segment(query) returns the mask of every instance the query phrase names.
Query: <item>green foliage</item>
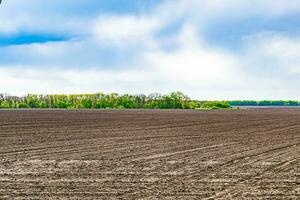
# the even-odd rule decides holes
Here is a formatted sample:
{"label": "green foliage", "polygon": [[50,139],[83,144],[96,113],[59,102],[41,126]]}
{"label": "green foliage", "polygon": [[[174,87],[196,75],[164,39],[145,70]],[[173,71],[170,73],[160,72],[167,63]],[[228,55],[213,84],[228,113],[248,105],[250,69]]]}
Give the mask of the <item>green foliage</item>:
{"label": "green foliage", "polygon": [[[47,108],[47,103],[45,101],[41,101],[40,103],[39,101],[39,108]],[[26,103],[25,105],[27,106]],[[28,106],[28,108],[29,108],[29,107]]]}
{"label": "green foliage", "polygon": [[26,99],[26,104],[31,108],[38,108],[39,106],[38,104],[39,100],[37,95],[33,95],[29,94],[25,99]]}
{"label": "green foliage", "polygon": [[234,101],[202,101],[192,100],[187,96],[181,92],[173,92],[168,95],[162,95],[158,93],[152,93],[147,96],[142,94],[134,95],[128,94],[120,95],[116,93],[107,94],[99,93],[95,94],[55,95],[38,95],[30,94],[23,97],[19,97],[0,94],[0,108],[49,108],[72,109],[231,109],[231,106],[300,106],[300,102],[298,101],[269,100],[259,101],[254,101],[248,100],[242,101],[238,100]]}
{"label": "green foliage", "polygon": [[2,100],[0,107],[3,108],[11,108],[11,107],[10,103],[6,100],[4,100],[3,102]]}
{"label": "green foliage", "polygon": [[30,108],[26,103],[22,102],[18,104],[18,108]]}
{"label": "green foliage", "polygon": [[231,107],[229,103],[224,101],[213,101],[211,102],[207,102],[204,104],[204,108],[213,109],[229,109]]}
{"label": "green foliage", "polygon": [[189,108],[194,109],[199,109],[204,105],[200,103],[202,102],[196,101],[193,101],[189,102]]}
{"label": "green foliage", "polygon": [[231,107],[229,103],[225,101],[202,101],[204,102],[198,101],[191,101],[190,104],[189,103],[191,109],[201,110],[220,109],[231,109]]}
{"label": "green foliage", "polygon": [[37,95],[31,94],[23,97],[7,96],[9,95],[0,94],[0,102],[1,108],[48,108],[71,109],[203,109],[224,108],[228,108],[231,106],[226,102],[203,102],[192,100],[187,96],[181,92],[177,91],[178,92],[173,92],[168,95],[162,95],[157,93],[153,93],[147,96],[142,94],[134,95],[128,94],[120,95],[116,93],[106,94],[101,93],[93,94],[56,95]]}

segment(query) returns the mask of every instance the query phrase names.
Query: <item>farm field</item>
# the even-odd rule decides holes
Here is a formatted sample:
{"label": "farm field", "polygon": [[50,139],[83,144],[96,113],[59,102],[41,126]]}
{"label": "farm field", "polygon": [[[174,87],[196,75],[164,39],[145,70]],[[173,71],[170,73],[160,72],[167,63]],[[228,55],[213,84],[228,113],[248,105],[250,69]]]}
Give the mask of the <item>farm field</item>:
{"label": "farm field", "polygon": [[192,110],[0,110],[0,199],[164,199],[300,199],[300,108],[263,108],[257,109],[196,111]]}

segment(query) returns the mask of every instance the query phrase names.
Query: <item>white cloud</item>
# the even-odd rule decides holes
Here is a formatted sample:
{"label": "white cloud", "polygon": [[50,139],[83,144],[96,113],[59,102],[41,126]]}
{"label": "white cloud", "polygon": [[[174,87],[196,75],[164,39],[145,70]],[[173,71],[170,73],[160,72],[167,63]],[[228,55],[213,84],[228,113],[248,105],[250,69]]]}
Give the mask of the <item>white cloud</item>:
{"label": "white cloud", "polygon": [[[0,85],[4,85],[1,92],[8,92],[12,94],[41,93],[82,93],[104,91],[102,92],[137,93],[146,93],[157,92],[166,93],[176,90],[182,90],[192,97],[200,99],[271,99],[295,99],[300,98],[297,91],[300,85],[289,76],[293,73],[294,79],[299,77],[299,49],[300,43],[298,39],[293,40],[285,36],[273,34],[260,34],[248,37],[245,41],[248,45],[242,53],[236,55],[221,48],[209,46],[200,36],[193,24],[187,23],[172,41],[176,44],[177,48],[171,51],[165,51],[159,45],[142,51],[136,58],[136,64],[122,69],[116,69],[91,67],[78,69],[66,68],[60,65],[46,68],[31,68],[23,64],[19,66],[0,66]],[[66,53],[73,51],[77,44],[78,55],[86,53],[86,48],[76,42],[64,42],[60,44],[53,43],[25,45],[12,48],[16,52],[29,51],[33,55],[50,59],[63,58]]]}
{"label": "white cloud", "polygon": [[[202,35],[203,28],[214,20],[224,20],[228,18],[239,18],[256,16],[269,18],[294,13],[300,11],[300,1],[296,0],[285,1],[257,0],[250,1],[244,0],[184,0],[168,1],[150,12],[139,15],[124,15],[98,14],[97,18],[83,18],[69,17],[49,12],[36,10],[35,3],[41,6],[41,1],[29,1],[29,6],[14,0],[9,9],[0,13],[0,33],[12,34],[25,29],[30,32],[39,31],[80,35],[86,35],[77,41],[53,42],[42,44],[35,44],[4,47],[0,48],[4,60],[15,59],[0,65],[0,78],[1,92],[8,92],[12,94],[41,93],[70,93],[111,92],[150,93],[154,91],[164,93],[176,90],[181,90],[193,98],[206,99],[252,99],[281,98],[300,99],[298,93],[300,73],[300,39],[274,33],[264,34],[256,34],[247,38],[243,41],[247,46],[240,52],[232,52],[224,48],[210,45]],[[120,65],[117,70],[110,64],[102,65],[100,52],[108,46],[118,50],[124,55],[131,50],[135,61],[119,62],[114,65]],[[157,38],[156,34],[162,29],[182,18],[183,26],[169,36]],[[13,11],[12,5],[21,5],[26,7],[23,15],[20,7]],[[171,43],[175,47],[168,50],[164,48],[164,43]],[[56,6],[61,1],[55,1]],[[6,20],[14,16],[11,21]],[[43,16],[43,12],[49,13]]]}
{"label": "white cloud", "polygon": [[260,47],[264,54],[269,57],[271,63],[271,61],[275,64],[280,68],[285,71],[292,74],[296,73],[300,76],[300,38],[293,39],[286,37],[278,36],[280,37],[276,36],[274,37],[268,38],[264,41],[261,41]]}
{"label": "white cloud", "polygon": [[[144,52],[137,59],[137,66],[132,66],[129,68],[115,70],[111,69],[79,69],[75,70],[65,69],[61,67],[56,68],[36,69],[26,69],[16,66],[12,68],[4,67],[0,68],[0,84],[11,83],[5,88],[13,94],[36,93],[63,93],[94,92],[101,91],[108,92],[115,91],[123,93],[125,92],[136,93],[150,93],[154,91],[165,93],[175,90],[180,90],[188,92],[192,97],[203,98],[203,90],[214,86],[218,90],[222,88],[226,89],[229,85],[236,84],[238,80],[231,79],[236,75],[236,59],[230,54],[220,50],[210,49],[204,46],[199,39],[196,31],[190,26],[186,26],[177,37],[177,42],[180,48],[174,52],[166,53],[159,48],[155,48]],[[37,46],[33,46],[33,48],[40,48],[46,55],[50,52],[52,44],[44,44],[43,47]],[[206,95],[204,98],[213,98],[215,97]],[[188,35],[188,40],[183,39]],[[22,74],[22,76],[17,75]]]}
{"label": "white cloud", "polygon": [[175,51],[168,52],[160,51],[156,51],[145,54],[145,62],[161,74],[163,74],[165,79],[174,83],[178,86],[182,84],[195,89],[198,87],[207,87],[212,86],[221,87],[225,82],[227,86],[237,82],[233,78],[238,74],[238,60],[235,56],[220,49],[211,49],[203,44],[196,31],[191,25],[186,25],[178,36],[178,41],[180,48]]}
{"label": "white cloud", "polygon": [[153,34],[162,26],[161,22],[157,18],[143,17],[139,17],[131,15],[126,16],[102,16],[94,22],[93,29],[95,33],[96,38],[101,42],[120,45],[131,43],[136,43],[147,40],[152,38]]}
{"label": "white cloud", "polygon": [[77,35],[87,35],[86,28],[90,22],[90,18],[83,14],[79,14],[72,11],[77,10],[83,9],[85,3],[90,3],[90,1],[72,0],[63,0],[65,1],[57,0],[46,1],[34,0],[7,0],[3,1],[0,7],[0,34],[4,34],[9,35],[17,34],[21,32],[30,33],[58,34],[67,34],[72,36]]}
{"label": "white cloud", "polygon": [[256,66],[261,68],[260,72],[261,71],[266,70],[268,72],[278,73],[278,76],[289,75],[300,75],[300,38],[294,37],[293,38],[283,34],[277,33],[259,33],[254,35],[247,37],[245,41],[247,45],[246,53],[243,56],[248,59],[248,63],[249,62]]}
{"label": "white cloud", "polygon": [[[155,77],[153,72],[146,69],[142,69],[120,70],[116,71],[112,70],[90,69],[79,69],[75,70],[55,68],[49,69],[23,69],[19,67],[12,68],[10,67],[0,67],[0,85],[4,86],[6,87],[1,87],[0,93],[9,93],[15,95],[24,95],[30,93],[48,94],[59,93],[91,93],[100,92],[139,93],[148,93],[153,92],[153,88],[160,88],[156,84],[160,82],[160,77]],[[143,83],[147,84],[142,85]]]}
{"label": "white cloud", "polygon": [[231,17],[239,15],[240,16],[253,15],[266,16],[270,17],[273,16],[277,16],[287,14],[295,13],[300,11],[300,2],[297,0],[276,0],[278,1],[270,0],[170,0],[163,4],[160,9],[166,13],[173,12],[180,15],[201,16],[207,19],[213,16],[220,16],[222,15]]}
{"label": "white cloud", "polygon": [[[175,21],[183,17],[193,21],[197,21],[206,24],[212,19],[238,18],[255,16],[266,17],[276,17],[288,14],[297,14],[300,10],[300,1],[298,0],[200,0],[167,0],[151,10],[144,12],[147,14],[138,16],[133,15],[121,16],[117,15],[115,16],[108,13],[98,13],[98,19],[99,27],[95,29],[110,39],[115,37],[106,35],[108,32],[120,37],[129,37],[136,33],[132,33],[133,27],[143,35],[149,31],[158,28],[161,22],[168,22]],[[0,8],[0,33],[13,34],[22,31],[32,32],[37,31],[41,32],[67,34],[88,35],[90,30],[89,27],[93,25],[94,17],[98,12],[93,11],[89,17],[88,12],[84,12],[85,9],[92,9],[95,2],[91,0],[81,1],[83,0],[53,0],[49,1],[31,0],[10,0],[3,2]],[[111,28],[108,24],[111,23]]]}

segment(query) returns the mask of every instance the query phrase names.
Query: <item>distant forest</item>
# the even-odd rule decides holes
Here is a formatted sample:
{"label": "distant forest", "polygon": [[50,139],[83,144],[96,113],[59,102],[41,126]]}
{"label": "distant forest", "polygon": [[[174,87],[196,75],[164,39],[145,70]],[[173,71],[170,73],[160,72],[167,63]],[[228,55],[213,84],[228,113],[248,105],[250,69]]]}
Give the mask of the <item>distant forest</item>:
{"label": "distant forest", "polygon": [[290,100],[264,100],[260,101],[248,100],[236,100],[234,101],[228,101],[231,106],[300,106],[300,101]]}
{"label": "distant forest", "polygon": [[233,106],[300,106],[300,101],[283,101],[279,100],[273,101],[269,100],[259,101],[243,101],[239,100],[233,101],[207,101],[191,100],[188,96],[181,92],[173,92],[167,95],[162,95],[158,93],[154,93],[147,95],[142,94],[138,95],[125,94],[121,95],[114,93],[106,94],[102,93],[90,94],[79,94],[67,95],[63,94],[55,95],[40,95],[30,94],[22,97],[0,94],[0,108],[4,109],[17,108],[49,108],[72,109],[229,109]]}

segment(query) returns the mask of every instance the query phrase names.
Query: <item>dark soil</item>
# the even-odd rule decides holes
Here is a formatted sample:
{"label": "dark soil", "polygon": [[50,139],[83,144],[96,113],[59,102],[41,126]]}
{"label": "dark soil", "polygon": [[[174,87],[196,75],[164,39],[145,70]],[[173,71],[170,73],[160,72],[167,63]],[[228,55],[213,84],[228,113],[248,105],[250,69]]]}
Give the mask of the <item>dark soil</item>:
{"label": "dark soil", "polygon": [[300,199],[300,109],[295,108],[261,109],[196,111],[190,110],[0,110],[0,199],[207,199]]}

